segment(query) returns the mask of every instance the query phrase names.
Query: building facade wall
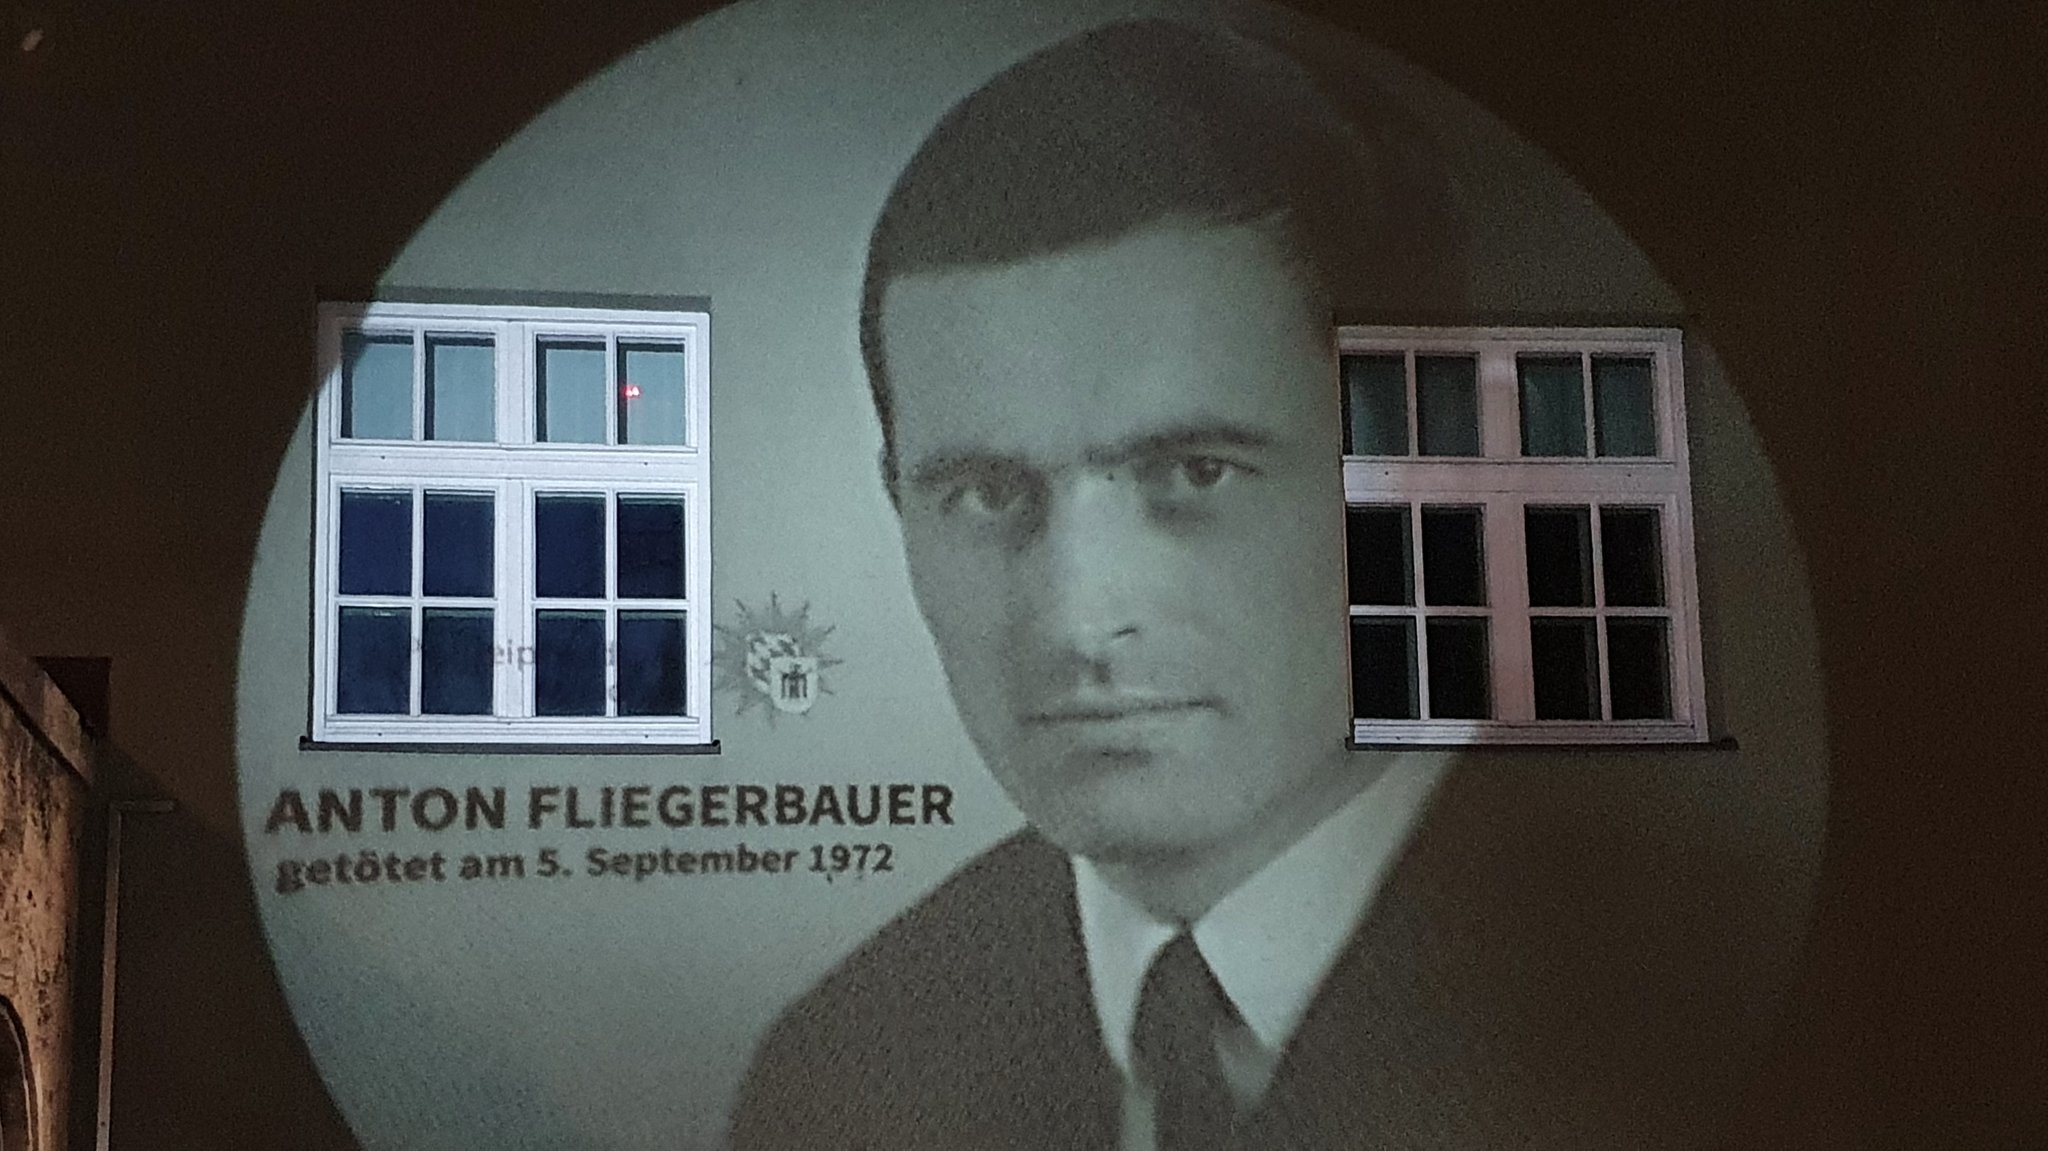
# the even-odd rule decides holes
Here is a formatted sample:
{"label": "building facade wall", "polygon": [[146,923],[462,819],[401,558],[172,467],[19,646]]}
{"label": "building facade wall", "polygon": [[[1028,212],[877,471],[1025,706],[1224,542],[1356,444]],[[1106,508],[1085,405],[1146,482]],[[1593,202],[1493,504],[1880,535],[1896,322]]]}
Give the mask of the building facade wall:
{"label": "building facade wall", "polygon": [[79,970],[80,850],[88,824],[92,772],[91,747],[70,704],[41,671],[10,647],[0,632],[0,992],[19,1019],[26,1039],[31,1151],[58,1151],[68,1146],[75,1026],[75,981],[91,976]]}

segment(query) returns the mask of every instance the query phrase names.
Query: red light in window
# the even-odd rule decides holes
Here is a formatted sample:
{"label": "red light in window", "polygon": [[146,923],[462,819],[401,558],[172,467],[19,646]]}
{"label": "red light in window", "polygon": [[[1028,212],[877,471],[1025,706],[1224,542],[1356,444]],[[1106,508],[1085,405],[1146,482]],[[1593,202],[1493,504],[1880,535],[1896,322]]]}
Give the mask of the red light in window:
{"label": "red light in window", "polygon": [[637,385],[628,383],[622,388],[622,392],[626,399],[638,399],[641,395],[641,388]]}

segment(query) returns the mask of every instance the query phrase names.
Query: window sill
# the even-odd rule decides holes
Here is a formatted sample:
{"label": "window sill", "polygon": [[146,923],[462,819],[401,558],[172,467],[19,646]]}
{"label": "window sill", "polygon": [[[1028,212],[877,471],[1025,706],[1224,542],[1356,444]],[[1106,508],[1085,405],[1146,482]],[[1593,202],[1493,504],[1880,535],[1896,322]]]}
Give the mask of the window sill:
{"label": "window sill", "polygon": [[1361,741],[1351,738],[1345,740],[1346,750],[1358,752],[1413,751],[1460,751],[1533,753],[1556,752],[1584,753],[1589,752],[1733,752],[1739,750],[1738,740],[1731,735],[1704,741],[1686,740],[1631,740],[1563,742],[1533,742]]}
{"label": "window sill", "polygon": [[323,741],[301,736],[298,745],[300,751],[424,754],[567,755],[721,755],[720,741],[703,743],[568,743],[369,741]]}

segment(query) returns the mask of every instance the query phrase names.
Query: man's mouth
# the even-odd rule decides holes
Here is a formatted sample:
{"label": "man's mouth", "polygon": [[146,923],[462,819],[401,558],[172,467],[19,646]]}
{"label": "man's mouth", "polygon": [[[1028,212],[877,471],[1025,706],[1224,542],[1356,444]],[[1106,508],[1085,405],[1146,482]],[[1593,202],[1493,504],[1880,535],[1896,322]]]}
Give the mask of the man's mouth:
{"label": "man's mouth", "polygon": [[1122,693],[1110,695],[1074,696],[1025,712],[1021,718],[1027,727],[1080,730],[1144,725],[1154,722],[1163,722],[1215,710],[1216,702],[1206,697]]}

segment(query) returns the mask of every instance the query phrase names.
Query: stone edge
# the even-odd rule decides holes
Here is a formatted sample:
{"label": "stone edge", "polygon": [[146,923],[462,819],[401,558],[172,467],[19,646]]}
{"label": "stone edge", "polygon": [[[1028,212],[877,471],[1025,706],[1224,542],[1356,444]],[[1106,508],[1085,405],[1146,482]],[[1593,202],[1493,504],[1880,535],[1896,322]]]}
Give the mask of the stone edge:
{"label": "stone edge", "polygon": [[96,773],[92,739],[86,734],[75,706],[38,665],[14,646],[5,628],[0,626],[0,689],[16,706],[29,726],[45,741],[70,771],[89,787],[94,786]]}

